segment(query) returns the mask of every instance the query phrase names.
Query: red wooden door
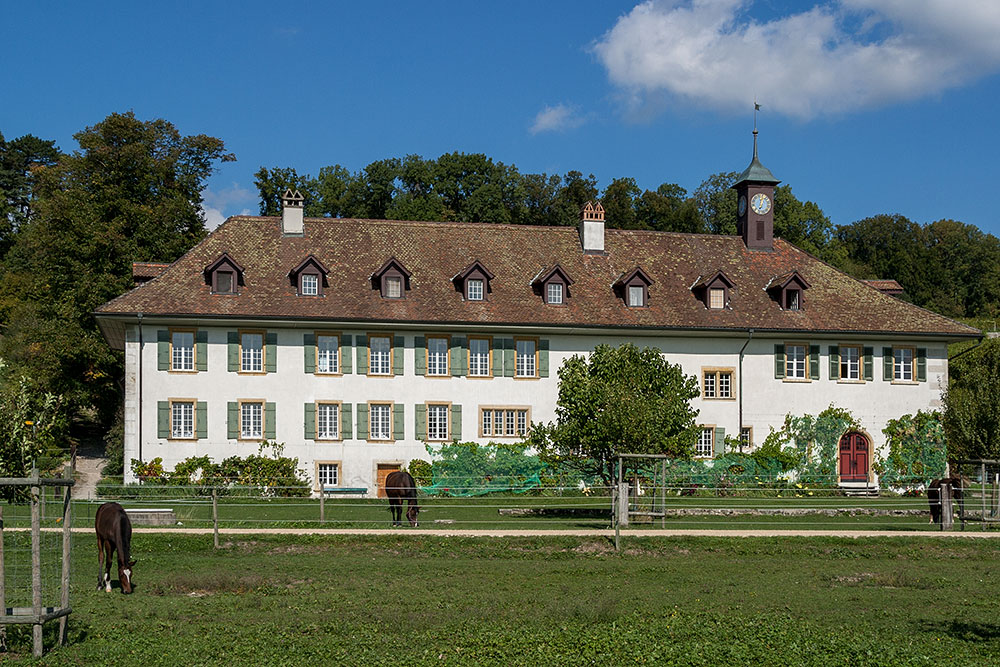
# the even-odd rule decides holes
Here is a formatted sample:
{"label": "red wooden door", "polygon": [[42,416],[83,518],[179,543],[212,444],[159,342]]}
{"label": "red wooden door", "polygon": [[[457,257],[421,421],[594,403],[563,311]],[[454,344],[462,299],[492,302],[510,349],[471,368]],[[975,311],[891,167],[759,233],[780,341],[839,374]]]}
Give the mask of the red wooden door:
{"label": "red wooden door", "polygon": [[840,477],[842,482],[867,482],[869,471],[869,443],[863,433],[851,432],[844,435],[840,441]]}

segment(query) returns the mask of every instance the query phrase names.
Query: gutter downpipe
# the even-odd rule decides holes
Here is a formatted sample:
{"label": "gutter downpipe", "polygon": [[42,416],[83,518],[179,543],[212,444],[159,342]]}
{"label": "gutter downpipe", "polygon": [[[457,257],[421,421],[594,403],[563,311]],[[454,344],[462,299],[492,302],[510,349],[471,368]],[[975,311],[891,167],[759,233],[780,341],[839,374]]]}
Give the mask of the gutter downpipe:
{"label": "gutter downpipe", "polygon": [[[137,451],[138,459],[142,462],[142,369],[143,365],[142,361],[143,347],[143,333],[142,328],[143,312],[137,313],[138,325],[138,337],[139,347],[137,363],[137,383],[138,387],[137,408]],[[125,471],[123,469],[123,476]]]}
{"label": "gutter downpipe", "polygon": [[975,345],[968,348],[959,352],[953,356],[948,358],[949,370],[949,376],[950,374],[950,366],[953,361],[976,349],[983,344],[983,343],[987,338],[984,336],[980,336]]}
{"label": "gutter downpipe", "polygon": [[737,434],[738,441],[740,442],[740,452],[742,453],[743,446],[741,438],[743,426],[743,376],[742,367],[745,350],[752,338],[755,329],[751,328],[747,330],[748,336],[739,353],[739,385],[738,389],[739,395],[738,403],[739,407],[739,430]]}

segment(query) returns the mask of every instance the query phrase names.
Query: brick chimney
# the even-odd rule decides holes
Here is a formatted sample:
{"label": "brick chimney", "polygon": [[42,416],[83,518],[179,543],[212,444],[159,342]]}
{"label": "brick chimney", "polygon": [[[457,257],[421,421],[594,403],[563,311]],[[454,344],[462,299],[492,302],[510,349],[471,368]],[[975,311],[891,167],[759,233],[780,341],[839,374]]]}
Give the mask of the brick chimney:
{"label": "brick chimney", "polygon": [[599,201],[596,205],[588,201],[582,210],[579,231],[582,248],[585,253],[596,254],[604,254],[605,246],[605,212]]}
{"label": "brick chimney", "polygon": [[282,197],[282,231],[284,235],[302,235],[304,232],[304,218],[303,197],[299,191],[288,188]]}

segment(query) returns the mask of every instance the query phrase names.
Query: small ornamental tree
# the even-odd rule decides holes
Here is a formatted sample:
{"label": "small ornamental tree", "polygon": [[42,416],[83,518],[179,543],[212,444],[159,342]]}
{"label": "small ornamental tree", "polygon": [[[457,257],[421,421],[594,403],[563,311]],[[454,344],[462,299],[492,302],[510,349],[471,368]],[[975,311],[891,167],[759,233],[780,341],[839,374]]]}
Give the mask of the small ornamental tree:
{"label": "small ornamental tree", "polygon": [[[10,377],[0,361],[0,477],[26,478],[34,464],[42,471],[53,469],[64,456],[66,444],[67,422],[60,397],[39,391],[24,377]],[[0,487],[0,498],[10,501],[26,497],[13,487]]]}
{"label": "small ornamental tree", "polygon": [[990,339],[973,351],[955,361],[950,370],[951,382],[943,397],[944,408],[943,423],[948,445],[948,456],[958,459],[1000,459],[1000,339]]}
{"label": "small ornamental tree", "polygon": [[567,467],[591,478],[598,477],[609,487],[615,478],[615,458],[616,453],[663,454],[682,459],[690,457],[698,428],[694,422],[698,412],[691,407],[690,401],[699,395],[697,378],[683,374],[680,366],[667,362],[659,350],[626,344],[619,347],[599,345],[588,358],[577,355],[565,361],[559,372],[559,391],[555,423],[533,426],[526,442],[537,451],[542,461],[554,467]]}

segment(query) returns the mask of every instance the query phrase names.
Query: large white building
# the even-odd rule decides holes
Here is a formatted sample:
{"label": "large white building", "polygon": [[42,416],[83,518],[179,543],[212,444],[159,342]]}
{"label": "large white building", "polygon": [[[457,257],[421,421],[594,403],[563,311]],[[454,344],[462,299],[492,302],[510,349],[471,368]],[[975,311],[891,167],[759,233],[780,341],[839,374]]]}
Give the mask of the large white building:
{"label": "large white building", "polygon": [[385,474],[427,454],[424,443],[457,440],[483,442],[516,440],[534,423],[554,420],[559,366],[569,356],[588,352],[600,343],[653,346],[700,380],[698,456],[717,454],[727,433],[757,444],[788,415],[817,414],[832,404],[847,409],[860,421],[863,431],[844,434],[838,466],[843,484],[869,482],[871,454],[883,446],[885,423],[906,413],[938,408],[947,379],[947,343],[981,335],[977,330],[906,303],[853,279],[773,235],[773,175],[759,163],[755,155],[735,186],[740,204],[737,237],[605,229],[601,205],[585,207],[579,229],[509,225],[304,218],[300,196],[287,192],[282,218],[233,216],[174,264],[137,266],[150,280],[98,309],[97,319],[109,343],[125,352],[125,462],[161,457],[167,468],[191,456],[225,457],[255,453],[262,438],[285,443],[285,455],[297,457],[316,485],[376,488]]}

